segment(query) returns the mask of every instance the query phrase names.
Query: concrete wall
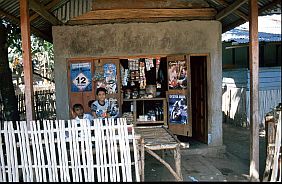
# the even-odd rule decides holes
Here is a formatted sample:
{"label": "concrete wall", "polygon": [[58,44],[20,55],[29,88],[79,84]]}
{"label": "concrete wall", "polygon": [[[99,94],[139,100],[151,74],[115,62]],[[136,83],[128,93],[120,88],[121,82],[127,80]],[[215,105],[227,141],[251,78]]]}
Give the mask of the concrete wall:
{"label": "concrete wall", "polygon": [[69,110],[67,78],[67,67],[66,58],[95,57],[115,57],[122,56],[155,55],[186,54],[209,54],[210,58],[207,65],[208,69],[207,75],[208,81],[208,119],[210,139],[210,145],[222,145],[222,124],[221,101],[222,61],[221,50],[221,23],[218,21],[169,21],[171,22],[149,23],[108,24],[102,25],[72,26],[57,26],[53,27],[53,34],[55,58],[55,79],[56,85],[57,115],[58,119],[69,119]]}

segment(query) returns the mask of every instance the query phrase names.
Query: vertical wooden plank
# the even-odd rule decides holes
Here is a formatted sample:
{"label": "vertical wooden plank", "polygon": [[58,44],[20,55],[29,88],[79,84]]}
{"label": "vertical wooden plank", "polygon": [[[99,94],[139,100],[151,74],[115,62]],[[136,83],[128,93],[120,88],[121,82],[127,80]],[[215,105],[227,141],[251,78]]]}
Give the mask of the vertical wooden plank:
{"label": "vertical wooden plank", "polygon": [[8,137],[8,122],[5,121],[4,124],[4,135],[6,150],[7,169],[8,179],[7,181],[11,182],[12,180],[12,167],[10,155],[11,154],[10,151],[10,145]]}
{"label": "vertical wooden plank", "polygon": [[11,132],[10,134],[11,144],[13,148],[13,153],[12,153],[14,161],[14,170],[15,168],[14,175],[14,181],[19,182],[19,168],[18,161],[17,152],[17,148],[16,144],[17,145],[15,137],[15,133],[16,133],[13,127],[13,122],[10,122],[9,124]]}
{"label": "vertical wooden plank", "polygon": [[259,103],[259,97],[258,99],[259,92],[258,79],[259,65],[259,61],[258,32],[258,9],[257,0],[249,0],[249,9],[250,15],[249,19],[250,41],[249,51],[250,55],[249,57],[250,65],[250,124],[251,128],[250,141],[250,175],[251,181],[259,181]]}
{"label": "vertical wooden plank", "polygon": [[141,136],[140,147],[141,165],[141,182],[144,182],[145,178],[144,169],[145,171],[145,160],[144,162],[145,156],[145,147],[144,140]]}
{"label": "vertical wooden plank", "polygon": [[43,137],[45,145],[45,151],[47,159],[48,179],[49,182],[53,182],[54,180],[53,181],[53,176],[51,166],[50,146],[49,145],[49,131],[50,131],[47,125],[48,124],[50,123],[49,120],[43,120],[43,124],[44,130],[45,130],[43,135],[44,135]]}
{"label": "vertical wooden plank", "polygon": [[[116,128],[112,130],[113,142],[113,146],[114,152],[113,150],[115,163],[116,164],[115,168],[113,169],[115,169],[116,179],[117,182],[120,182],[120,176],[119,165],[118,152],[118,148],[117,143],[118,139],[116,134],[117,132]],[[112,127],[116,126],[114,125],[114,121],[111,122],[111,127]],[[117,124],[119,124],[119,117],[117,120]]]}
{"label": "vertical wooden plank", "polygon": [[97,176],[98,182],[101,182],[101,172],[102,174],[101,167],[101,161],[100,163],[101,158],[100,154],[101,146],[101,140],[100,140],[101,138],[100,131],[101,133],[100,129],[101,125],[100,126],[101,121],[98,119],[94,119],[94,123],[95,137],[95,144],[96,158],[97,172]]}
{"label": "vertical wooden plank", "polygon": [[60,139],[61,143],[61,148],[60,148],[62,151],[62,158],[63,166],[62,164],[63,170],[63,176],[61,178],[63,183],[64,182],[70,182],[70,179],[68,165],[68,158],[66,146],[66,139],[69,139],[66,137],[65,122],[64,120],[59,120]]}
{"label": "vertical wooden plank", "polygon": [[126,161],[125,163],[126,167],[127,181],[132,182],[132,178],[131,165],[131,161],[130,148],[129,141],[128,130],[125,118],[120,118],[121,121],[121,125],[123,129],[124,134],[125,146],[125,155]]}
{"label": "vertical wooden plank", "polygon": [[131,125],[127,127],[131,127],[132,133],[133,148],[134,154],[134,159],[135,173],[136,181],[139,182],[140,182],[140,176],[139,161],[139,149],[137,149],[137,143],[136,145],[137,141],[135,135],[134,129],[132,125]]}
{"label": "vertical wooden plank", "polygon": [[111,143],[111,138],[113,137],[110,137],[110,132],[111,128],[110,125],[110,121],[113,119],[111,118],[107,118],[106,120],[105,118],[105,123],[106,127],[105,132],[106,136],[105,134],[107,148],[108,162],[109,167],[108,168],[109,172],[109,176],[110,182],[115,180],[113,176],[114,174],[114,163],[112,157],[113,155],[111,151],[112,146]]}
{"label": "vertical wooden plank", "polygon": [[39,146],[39,148],[40,154],[39,152],[41,159],[41,166],[42,176],[43,174],[42,179],[45,183],[47,180],[46,174],[46,170],[45,166],[46,166],[45,160],[45,156],[43,146],[42,138],[41,134],[42,136],[41,130],[40,121],[38,121],[36,122],[37,128],[36,128],[38,132],[38,142],[37,142]]}
{"label": "vertical wooden plank", "polygon": [[[27,180],[28,170],[25,165],[26,161],[26,146],[24,146],[23,141],[24,141],[23,137],[23,133],[21,127],[20,129],[19,120],[18,122],[17,120],[16,125],[18,132],[19,147],[21,160],[21,165],[23,180],[25,183]],[[1,136],[0,138],[0,144],[1,142]]]}
{"label": "vertical wooden plank", "polygon": [[127,181],[126,174],[126,169],[124,164],[125,162],[125,157],[124,159],[125,153],[125,147],[123,130],[121,126],[120,127],[121,123],[120,119],[118,119],[117,125],[118,129],[119,145],[120,155],[121,161],[120,159],[121,163],[122,177],[122,181],[125,182]]}
{"label": "vertical wooden plank", "polygon": [[[20,0],[20,9],[21,29],[22,44],[23,64],[24,77],[25,89],[25,94],[26,114],[26,118],[27,122],[29,122],[35,118],[34,109],[34,105],[33,84],[32,63],[31,56],[31,52],[30,35],[30,31],[29,10],[29,0]],[[28,125],[28,130],[29,128],[29,123]]]}
{"label": "vertical wooden plank", "polygon": [[84,172],[84,176],[85,182],[88,182],[89,177],[87,172],[86,163],[86,148],[85,146],[87,141],[86,140],[86,131],[85,133],[86,127],[86,123],[87,123],[85,119],[81,119],[83,120],[80,120],[81,135],[80,136],[81,140],[80,149],[79,149],[81,153],[82,162],[82,164],[80,160],[80,166],[81,164]]}
{"label": "vertical wooden plank", "polygon": [[30,134],[29,135],[28,129],[29,123],[26,121],[21,122],[22,128],[24,132],[25,145],[27,148],[27,165],[29,172],[27,173],[29,173],[28,177],[29,181],[33,182],[34,180],[34,172],[32,162],[31,147],[31,143],[29,138]]}
{"label": "vertical wooden plank", "polygon": [[56,136],[57,142],[56,140],[57,144],[57,156],[56,154],[57,159],[55,160],[58,160],[58,164],[55,165],[59,167],[59,170],[56,171],[59,172],[60,172],[59,178],[61,182],[62,181],[64,177],[63,166],[62,156],[61,141],[61,131],[59,129],[59,123],[61,123],[57,120],[53,121],[55,122],[55,127],[54,132],[56,132],[57,138]]}
{"label": "vertical wooden plank", "polygon": [[36,122],[32,121],[30,123],[31,139],[32,155],[34,165],[32,166],[34,166],[35,174],[35,179],[36,181],[40,181],[41,183],[41,177],[40,179],[38,167],[39,165],[37,157],[38,157],[38,153],[36,147],[37,147],[35,141],[35,137],[36,131],[34,127],[34,123]]}
{"label": "vertical wooden plank", "polygon": [[[0,164],[1,162],[0,167],[1,165],[0,172],[0,182],[6,182],[7,180],[6,176],[5,161],[4,156],[2,144],[4,146],[5,144],[3,140],[2,142],[2,135],[4,135],[5,131],[5,129],[1,129],[0,130]],[[1,125],[0,127],[1,128]]]}
{"label": "vertical wooden plank", "polygon": [[68,135],[70,150],[71,165],[72,171],[72,181],[74,181],[75,183],[76,179],[74,162],[74,151],[72,150],[74,150],[73,146],[74,148],[73,143],[74,145],[73,141],[73,137],[72,139],[73,135],[72,126],[75,126],[73,125],[72,125],[72,121],[70,120],[68,120],[68,126],[67,131],[68,129]]}

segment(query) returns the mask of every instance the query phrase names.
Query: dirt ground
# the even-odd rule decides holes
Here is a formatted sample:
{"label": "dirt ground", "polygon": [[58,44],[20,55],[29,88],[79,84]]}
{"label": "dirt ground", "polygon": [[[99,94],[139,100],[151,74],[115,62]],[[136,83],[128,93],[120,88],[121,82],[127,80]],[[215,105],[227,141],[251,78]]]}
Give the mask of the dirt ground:
{"label": "dirt ground", "polygon": [[[184,181],[229,181],[233,182],[238,181],[245,182],[249,181],[250,147],[250,130],[246,128],[239,127],[229,124],[223,124],[223,143],[225,147],[225,152],[217,154],[211,155],[206,155],[196,154],[190,155],[182,154],[182,159],[181,163],[182,169],[182,173]],[[151,155],[146,154],[145,161],[145,181],[175,181],[174,177],[171,174],[160,162],[150,156]],[[266,152],[265,141],[265,137],[261,136],[259,141],[260,153],[260,177],[262,177],[264,171],[265,165]],[[173,153],[169,151],[165,151],[165,160],[174,166],[173,157]],[[190,141],[190,148],[188,149],[193,149],[193,145],[195,141]],[[203,149],[205,149],[206,145],[203,145]],[[161,156],[161,151],[157,153]]]}

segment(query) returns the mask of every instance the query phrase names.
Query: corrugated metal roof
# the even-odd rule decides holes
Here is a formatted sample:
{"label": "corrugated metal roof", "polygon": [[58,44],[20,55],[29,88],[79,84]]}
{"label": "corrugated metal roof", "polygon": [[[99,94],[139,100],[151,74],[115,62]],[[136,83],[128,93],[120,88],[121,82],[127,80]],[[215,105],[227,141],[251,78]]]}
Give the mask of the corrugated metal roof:
{"label": "corrugated metal roof", "polygon": [[[84,14],[92,9],[92,0],[60,0],[57,4],[52,6],[49,10],[58,19],[63,23],[65,23],[72,18]],[[19,22],[20,13],[19,8],[19,0],[0,0],[0,19],[6,18],[15,23],[17,18]],[[245,22],[243,19],[234,13],[232,13],[220,20],[222,24],[223,31],[227,31]],[[43,34],[50,35],[52,26],[50,23],[40,16],[31,21],[31,26],[32,26],[42,32]],[[277,10],[278,13],[281,13],[281,0],[258,0],[259,8],[263,8],[274,2],[277,4],[267,10],[259,12],[261,16],[262,15],[273,13]],[[209,3],[210,7],[215,8],[219,12],[225,8],[225,7],[215,0],[206,0],[207,3]],[[244,3],[238,10],[248,16],[248,3]],[[51,4],[54,0],[37,0],[40,4],[45,6]],[[224,0],[229,4],[235,3],[235,0]],[[32,16],[35,12],[30,9],[30,16]]]}

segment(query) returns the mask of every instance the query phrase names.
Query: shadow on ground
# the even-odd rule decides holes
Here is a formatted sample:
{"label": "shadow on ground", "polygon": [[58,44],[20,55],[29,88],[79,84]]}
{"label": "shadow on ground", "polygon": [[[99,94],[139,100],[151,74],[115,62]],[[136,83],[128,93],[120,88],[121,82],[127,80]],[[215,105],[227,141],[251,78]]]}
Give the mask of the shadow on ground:
{"label": "shadow on ground", "polygon": [[[233,182],[238,181],[249,181],[250,145],[250,131],[245,128],[239,127],[229,124],[223,124],[223,143],[225,147],[225,151],[212,152],[214,154],[205,154],[205,151],[199,151],[199,154],[187,154],[190,150],[195,149],[203,150],[208,149],[208,145],[190,139],[190,149],[182,151],[182,160],[181,158],[182,173],[184,181],[229,181]],[[154,182],[159,181],[175,181],[175,180],[171,173],[157,160],[148,154],[145,154],[145,181],[150,181]],[[265,164],[265,141],[264,137],[260,137],[260,176],[263,175]],[[173,152],[171,151],[164,151],[164,159],[174,167]],[[160,150],[157,155],[163,155]]]}

